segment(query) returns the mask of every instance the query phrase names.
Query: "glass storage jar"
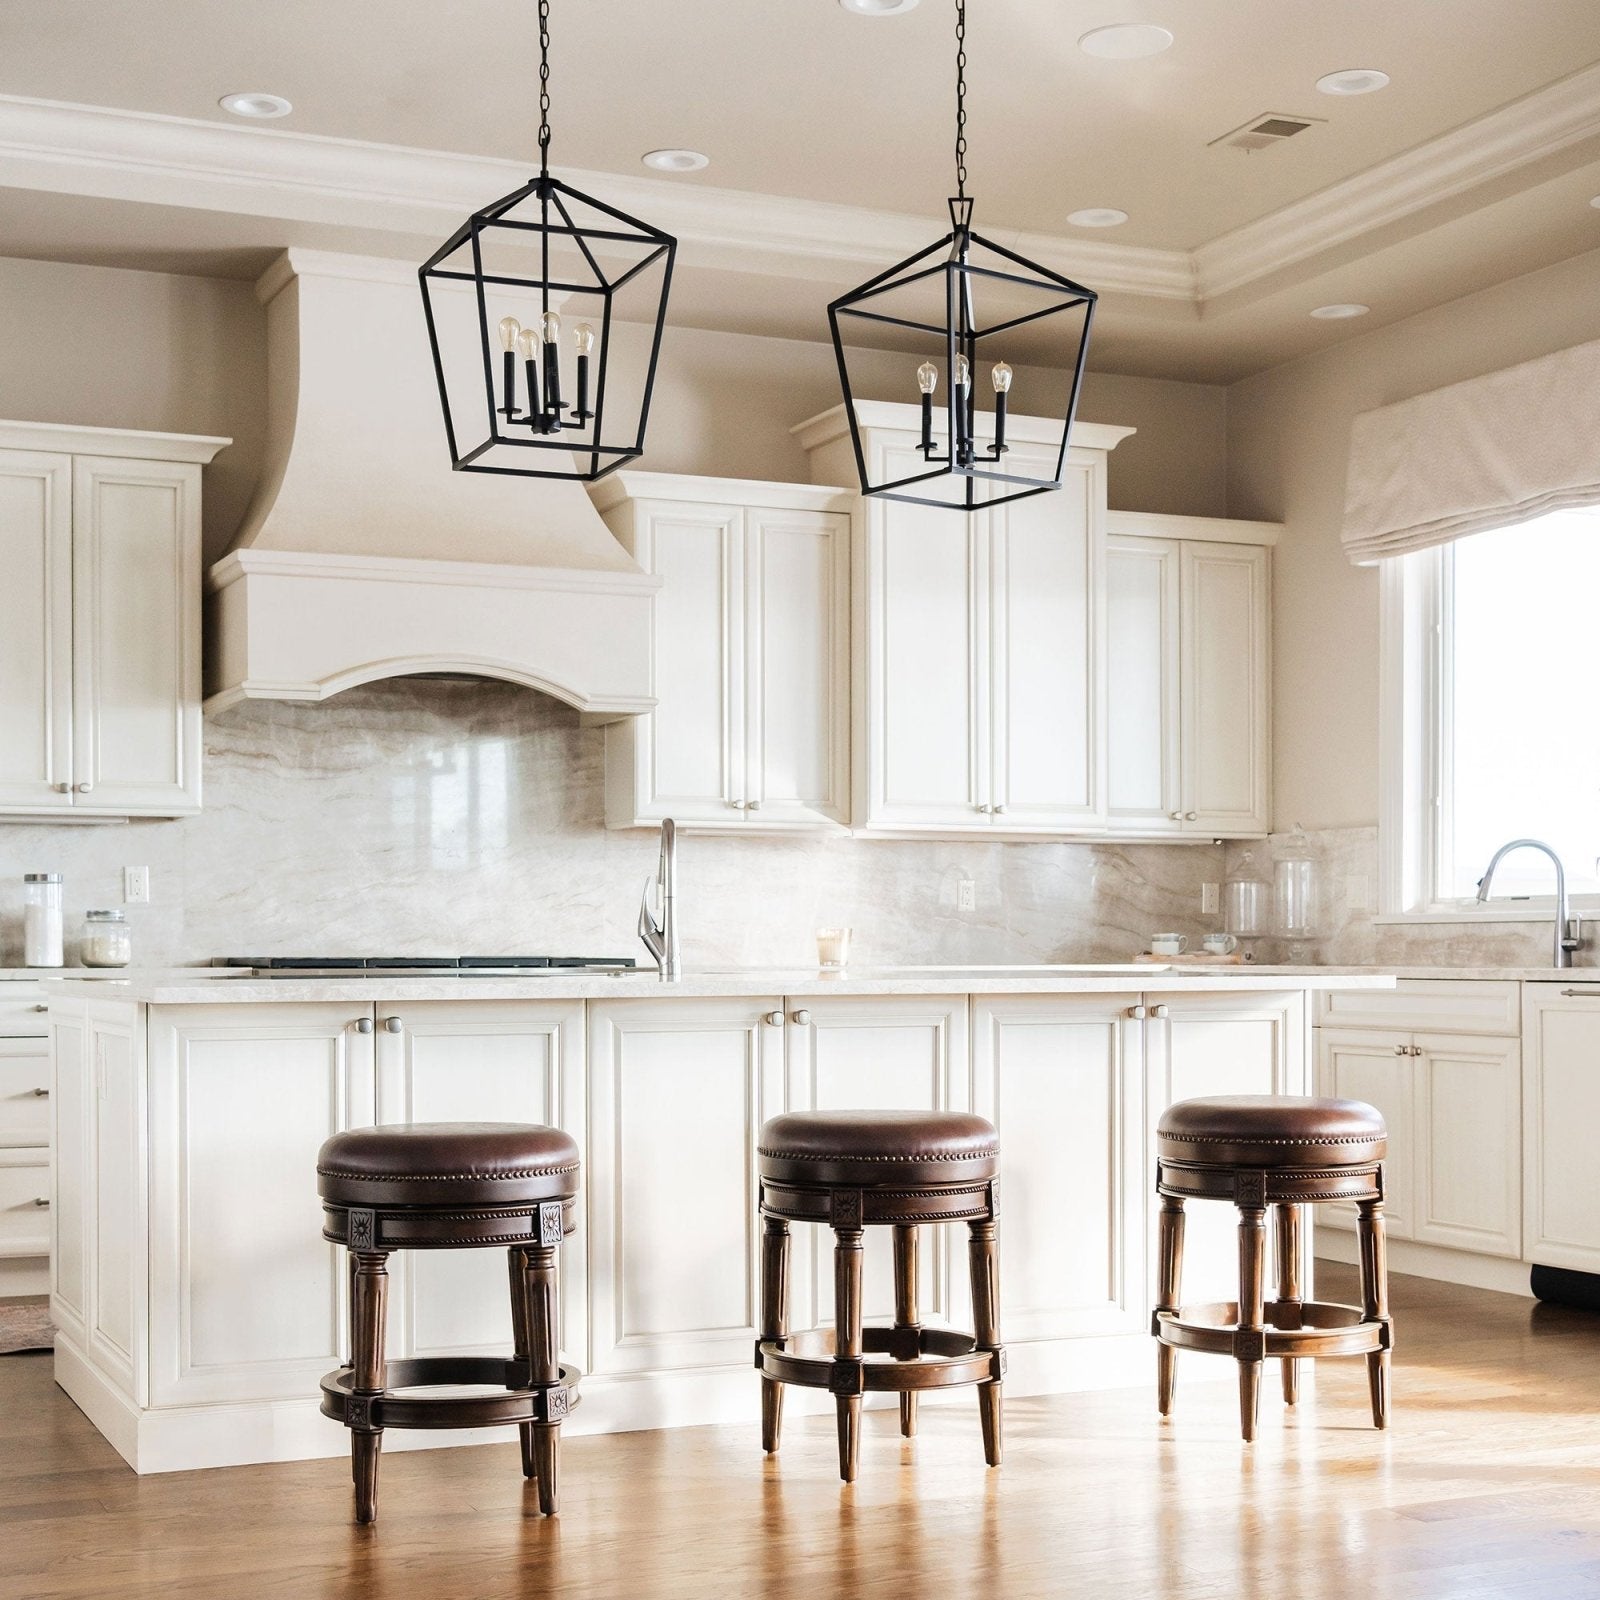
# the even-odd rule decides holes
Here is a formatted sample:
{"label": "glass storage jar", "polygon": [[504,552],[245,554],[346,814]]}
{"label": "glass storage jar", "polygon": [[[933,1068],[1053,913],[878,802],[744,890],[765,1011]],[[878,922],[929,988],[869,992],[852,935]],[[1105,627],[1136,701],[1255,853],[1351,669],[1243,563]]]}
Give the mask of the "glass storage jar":
{"label": "glass storage jar", "polygon": [[63,929],[63,881],[60,873],[29,873],[24,875],[24,963],[27,967],[58,968],[64,966]]}
{"label": "glass storage jar", "polygon": [[87,967],[106,968],[126,967],[131,961],[131,935],[124,913],[119,910],[103,909],[86,911],[81,940],[80,953],[82,964]]}

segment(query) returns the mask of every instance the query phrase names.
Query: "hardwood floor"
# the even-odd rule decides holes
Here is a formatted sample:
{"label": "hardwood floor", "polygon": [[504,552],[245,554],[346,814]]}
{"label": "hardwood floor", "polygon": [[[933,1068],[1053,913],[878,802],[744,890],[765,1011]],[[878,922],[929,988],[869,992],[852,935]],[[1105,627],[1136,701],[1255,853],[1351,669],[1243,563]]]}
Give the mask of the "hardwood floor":
{"label": "hardwood floor", "polygon": [[[348,1460],[137,1478],[51,1383],[48,1357],[0,1358],[0,1597],[378,1597],[382,1600],[464,1600],[528,1594],[574,1600],[829,1600],[846,1596],[991,1600],[1038,1596],[1133,1597],[1293,1596],[1295,1600],[1592,1600],[1600,1586],[1600,1318],[1481,1292],[1396,1277],[1394,1411],[1389,1434],[1370,1429],[1364,1363],[1324,1361],[1296,1413],[1282,1412],[1276,1373],[1265,1380],[1258,1443],[1239,1442],[1234,1381],[1187,1383],[1205,1357],[1181,1358],[1174,1420],[1162,1425],[1155,1408],[1155,1346],[1146,1390],[1008,1401],[1005,1467],[983,1468],[975,1405],[924,1408],[917,1439],[900,1441],[894,1409],[868,1414],[858,1482],[839,1485],[832,1415],[786,1419],[782,1456],[762,1458],[757,1425],[567,1440],[559,1519],[540,1519],[513,1445],[389,1455],[383,1463],[382,1521],[373,1529],[352,1525]],[[1318,1287],[1344,1297],[1353,1289],[1349,1268],[1321,1268]]]}

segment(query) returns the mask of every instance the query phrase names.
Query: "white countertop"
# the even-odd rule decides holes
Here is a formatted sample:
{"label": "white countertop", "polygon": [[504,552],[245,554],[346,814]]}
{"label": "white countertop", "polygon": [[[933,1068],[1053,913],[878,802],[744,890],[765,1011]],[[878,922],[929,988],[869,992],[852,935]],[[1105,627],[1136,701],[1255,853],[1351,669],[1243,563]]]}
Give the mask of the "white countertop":
{"label": "white countertop", "polygon": [[649,969],[619,976],[566,972],[542,977],[229,980],[224,983],[196,976],[132,973],[119,980],[63,981],[63,990],[77,998],[119,999],[153,1004],[280,1003],[429,1000],[618,999],[626,998],[869,995],[1127,993],[1176,990],[1206,992],[1249,990],[1389,988],[1394,980],[1386,971],[1338,971],[1311,967],[1260,969],[1240,966],[1202,969],[1116,964],[1103,966],[1075,965],[863,968],[828,976],[813,969],[759,969],[690,971],[677,983],[665,984]]}

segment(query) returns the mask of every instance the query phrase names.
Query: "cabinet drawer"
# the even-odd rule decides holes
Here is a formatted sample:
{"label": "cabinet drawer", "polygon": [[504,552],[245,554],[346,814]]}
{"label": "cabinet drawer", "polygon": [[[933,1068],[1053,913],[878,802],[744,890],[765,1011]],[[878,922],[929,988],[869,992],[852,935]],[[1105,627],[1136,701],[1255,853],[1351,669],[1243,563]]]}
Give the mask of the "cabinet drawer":
{"label": "cabinet drawer", "polygon": [[0,1258],[44,1256],[49,1254],[49,1218],[50,1170],[47,1160],[26,1164],[0,1164]]}
{"label": "cabinet drawer", "polygon": [[[0,1038],[13,1037],[43,1037],[47,1032],[47,1006],[39,990],[33,985],[17,985],[0,983]],[[15,993],[15,989],[24,989],[24,994]]]}
{"label": "cabinet drawer", "polygon": [[1348,991],[1324,991],[1319,997],[1317,1021],[1321,1026],[1382,1028],[1387,1031],[1420,1031],[1513,1037],[1520,1033],[1520,985],[1513,981],[1465,980],[1400,980],[1394,990]]}
{"label": "cabinet drawer", "polygon": [[39,1039],[0,1039],[0,1147],[49,1145],[49,1103],[50,1060]]}

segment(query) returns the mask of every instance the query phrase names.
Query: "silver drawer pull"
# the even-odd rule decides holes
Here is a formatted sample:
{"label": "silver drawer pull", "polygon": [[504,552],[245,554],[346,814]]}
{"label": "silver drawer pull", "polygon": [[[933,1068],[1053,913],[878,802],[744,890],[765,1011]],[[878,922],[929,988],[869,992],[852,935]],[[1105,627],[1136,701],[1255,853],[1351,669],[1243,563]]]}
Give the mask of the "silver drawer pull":
{"label": "silver drawer pull", "polygon": [[1567,998],[1581,998],[1600,997],[1600,987],[1583,989],[1575,988],[1565,988],[1560,991],[1561,996]]}
{"label": "silver drawer pull", "polygon": [[767,1013],[765,1017],[766,1023],[771,1026],[781,1026],[785,1021],[784,1013],[780,1010],[775,1010]]}
{"label": "silver drawer pull", "polygon": [[35,1198],[33,1203],[36,1208],[49,1208],[50,1204],[49,1198],[41,1196]]}
{"label": "silver drawer pull", "polygon": [[36,1003],[31,1007],[34,1012],[43,1014],[48,1012],[49,1008],[48,1003]]}
{"label": "silver drawer pull", "polygon": [[1166,1019],[1169,1015],[1169,1007],[1165,1004],[1158,1004],[1151,1008],[1150,1013],[1152,1017],[1159,1019]]}
{"label": "silver drawer pull", "polygon": [[356,1031],[363,1035],[371,1035],[374,1031],[374,1024],[371,1018],[366,1017],[358,1019],[355,1023]]}
{"label": "silver drawer pull", "polygon": [[799,1026],[809,1026],[812,1021],[812,1014],[808,1009],[800,1008],[792,1013],[792,1021]]}
{"label": "silver drawer pull", "polygon": [[391,1016],[383,1019],[383,1027],[389,1034],[400,1034],[404,1028],[403,1020],[397,1016]]}
{"label": "silver drawer pull", "polygon": [[1126,1014],[1129,1019],[1134,1020],[1144,1020],[1147,1015],[1146,1007],[1142,1005],[1134,1005],[1127,1008]]}
{"label": "silver drawer pull", "polygon": [[49,1097],[50,1091],[49,1087],[37,1086],[32,1091],[34,1097],[39,1098],[44,1098]]}

